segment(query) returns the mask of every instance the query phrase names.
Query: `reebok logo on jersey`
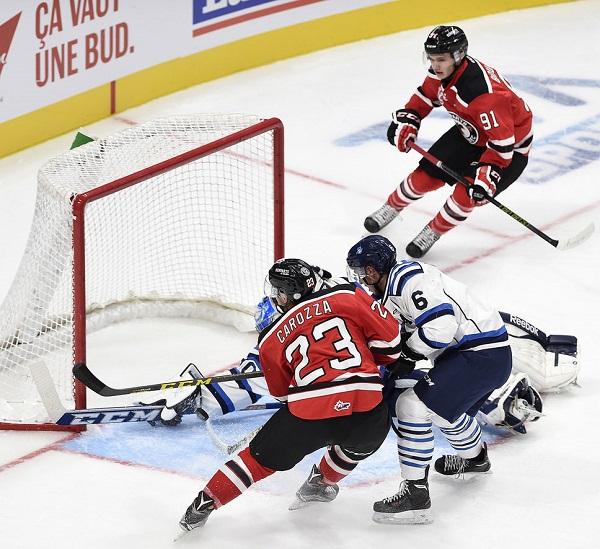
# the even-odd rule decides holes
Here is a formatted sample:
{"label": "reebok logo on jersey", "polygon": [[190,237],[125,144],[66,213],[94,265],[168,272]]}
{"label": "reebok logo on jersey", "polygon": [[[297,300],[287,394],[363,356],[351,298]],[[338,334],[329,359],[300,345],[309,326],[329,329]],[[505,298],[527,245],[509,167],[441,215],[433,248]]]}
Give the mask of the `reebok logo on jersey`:
{"label": "reebok logo on jersey", "polygon": [[21,15],[21,11],[18,14],[0,25],[0,76],[4,67],[7,63],[9,50]]}
{"label": "reebok logo on jersey", "polygon": [[435,384],[436,383],[432,380],[431,379],[428,374],[424,376],[423,379],[429,386],[434,386]]}
{"label": "reebok logo on jersey", "polygon": [[338,400],[334,406],[334,410],[339,412],[340,411],[346,410],[350,408],[350,403],[348,402],[344,402],[340,400]]}

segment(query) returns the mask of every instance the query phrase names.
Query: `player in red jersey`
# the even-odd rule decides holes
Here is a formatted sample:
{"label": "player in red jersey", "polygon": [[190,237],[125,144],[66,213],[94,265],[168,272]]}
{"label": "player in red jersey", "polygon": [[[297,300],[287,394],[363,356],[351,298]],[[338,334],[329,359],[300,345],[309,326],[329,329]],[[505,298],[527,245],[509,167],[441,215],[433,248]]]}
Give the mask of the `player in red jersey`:
{"label": "player in red jersey", "polygon": [[[503,191],[518,178],[526,167],[532,140],[532,114],[528,106],[495,69],[467,55],[468,42],[465,33],[457,26],[438,26],[430,32],[424,44],[424,54],[430,63],[430,68],[424,81],[402,109],[397,110],[388,129],[388,140],[402,152],[408,152],[411,142],[415,140],[422,120],[436,107],[444,106],[456,124],[438,139],[429,150],[435,156],[455,171],[473,181],[469,190],[458,183],[439,212],[406,248],[407,255],[417,258],[422,257],[441,236],[465,220],[476,206],[485,204],[487,195],[494,196]],[[423,158],[416,169],[406,177],[390,195],[385,204],[365,219],[365,228],[371,232],[377,232],[387,225],[408,205],[447,183],[452,185],[456,182],[441,170]]]}
{"label": "player in red jersey", "polygon": [[390,426],[389,412],[382,396],[382,383],[377,364],[388,364],[396,371],[412,364],[401,354],[400,324],[362,289],[344,279],[341,283],[323,280],[309,264],[299,259],[283,259],[274,264],[268,275],[268,292],[282,314],[261,332],[259,339],[259,357],[270,393],[286,405],[273,415],[244,450],[218,470],[188,508],[179,524],[186,531],[203,526],[212,511],[234,499],[254,483],[276,472],[293,468],[302,458],[320,448],[328,447],[318,466],[314,465],[308,478],[296,493],[297,499],[289,509],[295,509],[314,502],[328,502],[334,500],[339,490],[337,483],[354,469],[358,463],[376,451],[384,441]]}

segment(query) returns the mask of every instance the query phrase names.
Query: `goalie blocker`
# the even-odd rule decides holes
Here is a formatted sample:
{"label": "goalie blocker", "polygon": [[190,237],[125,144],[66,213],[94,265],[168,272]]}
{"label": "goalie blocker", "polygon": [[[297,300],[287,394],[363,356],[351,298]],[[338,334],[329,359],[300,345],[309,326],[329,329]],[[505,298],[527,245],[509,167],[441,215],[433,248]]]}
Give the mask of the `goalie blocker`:
{"label": "goalie blocker", "polygon": [[531,385],[541,393],[557,392],[568,385],[576,383],[580,367],[578,344],[577,337],[569,335],[547,335],[541,330],[527,321],[515,315],[499,312],[507,328],[513,357],[513,372],[520,372],[528,375]]}

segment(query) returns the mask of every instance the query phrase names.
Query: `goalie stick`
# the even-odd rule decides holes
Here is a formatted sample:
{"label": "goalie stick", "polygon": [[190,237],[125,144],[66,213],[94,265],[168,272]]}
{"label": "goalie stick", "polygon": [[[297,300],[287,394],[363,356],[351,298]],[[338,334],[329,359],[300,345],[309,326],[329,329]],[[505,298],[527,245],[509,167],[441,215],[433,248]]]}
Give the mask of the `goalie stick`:
{"label": "goalie stick", "polygon": [[135,393],[155,391],[170,389],[180,389],[186,387],[193,387],[215,383],[263,377],[265,375],[261,372],[255,372],[224,375],[186,380],[179,380],[147,385],[121,388],[113,388],[107,385],[96,377],[88,368],[85,363],[78,363],[73,368],[73,376],[87,387],[101,396],[115,396]]}
{"label": "goalie stick", "polygon": [[[595,226],[593,222],[589,224],[578,233],[570,238],[558,240],[552,238],[491,196],[487,196],[487,201],[493,204],[505,213],[550,244],[560,250],[565,250],[573,248],[579,245],[588,239],[595,230]],[[440,160],[414,142],[408,144],[413,149],[434,165],[463,185],[468,188],[472,186],[465,178],[446,165]]]}
{"label": "goalie stick", "polygon": [[[59,425],[80,425],[137,422],[147,422],[158,420],[164,405],[136,405],[74,410],[68,410],[64,408],[47,368],[42,362],[38,361],[29,365],[30,371],[41,398],[43,404],[51,421]],[[283,406],[278,402],[269,403],[249,405],[239,411],[250,411],[276,409]]]}
{"label": "goalie stick", "polygon": [[[62,412],[55,415],[57,418],[54,422],[59,425],[74,425],[107,424],[138,422],[149,422],[159,420],[160,414],[164,406],[160,405],[133,405],[127,406],[100,408],[96,408],[77,410],[68,410],[63,408],[57,412]],[[267,403],[265,404],[255,404],[238,410],[242,412],[260,410],[267,410],[276,409],[281,406],[276,403]],[[246,437],[230,446],[227,446],[227,452],[232,453],[250,440]],[[183,415],[195,415],[192,411]]]}

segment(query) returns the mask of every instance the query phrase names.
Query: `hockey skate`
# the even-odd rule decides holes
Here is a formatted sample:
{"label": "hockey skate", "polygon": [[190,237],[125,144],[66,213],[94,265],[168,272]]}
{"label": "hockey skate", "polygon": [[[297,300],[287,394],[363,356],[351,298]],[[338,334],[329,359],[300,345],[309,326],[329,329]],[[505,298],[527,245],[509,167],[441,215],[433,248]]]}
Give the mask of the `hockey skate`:
{"label": "hockey skate", "polygon": [[311,472],[308,478],[296,492],[296,500],[289,506],[289,510],[295,510],[320,502],[331,502],[336,498],[339,491],[338,484],[328,484],[323,480],[323,476],[317,465],[313,465]]}
{"label": "hockey skate", "polygon": [[215,509],[213,499],[206,495],[205,492],[201,491],[188,508],[179,523],[180,526],[183,531],[187,532],[200,527],[203,527],[207,520],[211,512]]}
{"label": "hockey skate", "polygon": [[428,223],[423,229],[406,247],[406,252],[409,256],[417,259],[423,257],[437,241],[441,235],[433,230]]}
{"label": "hockey skate", "polygon": [[379,231],[386,226],[399,215],[400,211],[394,208],[387,203],[385,203],[379,208],[365,219],[364,226],[369,232],[374,233]]}
{"label": "hockey skate", "polygon": [[466,473],[485,473],[491,470],[491,465],[487,452],[487,445],[485,441],[479,455],[474,458],[466,459],[456,455],[445,455],[437,459],[434,464],[434,467],[437,472],[444,475],[451,475],[460,476]]}
{"label": "hockey skate", "polygon": [[425,478],[417,480],[404,480],[400,485],[399,491],[392,496],[374,503],[373,508],[374,512],[372,518],[375,522],[387,524],[428,524],[432,522],[431,503],[429,493],[427,475],[429,468],[427,466]]}

